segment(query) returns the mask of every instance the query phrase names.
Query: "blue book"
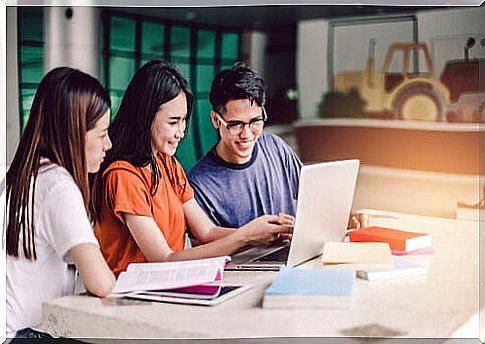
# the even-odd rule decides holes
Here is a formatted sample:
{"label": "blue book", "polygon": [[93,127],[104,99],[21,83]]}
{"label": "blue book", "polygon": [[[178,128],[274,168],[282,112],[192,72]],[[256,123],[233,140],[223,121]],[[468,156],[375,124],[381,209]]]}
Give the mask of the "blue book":
{"label": "blue book", "polygon": [[311,268],[296,268],[282,267],[279,271],[277,276],[269,288],[266,289],[263,298],[263,308],[349,308],[351,304],[351,299],[355,277],[355,271],[351,270],[343,269]]}

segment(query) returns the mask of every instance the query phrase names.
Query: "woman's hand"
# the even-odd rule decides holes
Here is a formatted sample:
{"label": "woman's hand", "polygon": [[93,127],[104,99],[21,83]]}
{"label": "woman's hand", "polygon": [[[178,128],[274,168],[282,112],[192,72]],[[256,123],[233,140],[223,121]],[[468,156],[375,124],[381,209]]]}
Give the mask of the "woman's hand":
{"label": "woman's hand", "polygon": [[263,215],[251,221],[239,229],[240,231],[244,232],[248,244],[257,245],[266,245],[275,240],[283,238],[289,239],[293,230],[295,220],[293,216],[282,213],[278,215]]}

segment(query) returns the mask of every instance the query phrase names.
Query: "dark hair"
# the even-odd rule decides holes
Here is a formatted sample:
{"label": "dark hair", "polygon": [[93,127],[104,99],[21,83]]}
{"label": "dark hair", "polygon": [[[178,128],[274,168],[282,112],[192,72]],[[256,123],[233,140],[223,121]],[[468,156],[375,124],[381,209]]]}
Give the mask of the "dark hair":
{"label": "dark hair", "polygon": [[231,69],[223,70],[216,74],[212,83],[209,99],[212,106],[213,111],[223,115],[226,109],[225,106],[230,100],[249,99],[251,103],[255,101],[259,107],[265,105],[265,84],[260,74],[249,67],[242,63],[236,63]]}
{"label": "dark hair", "polygon": [[[28,259],[36,259],[34,217],[34,200],[36,180],[40,164],[40,158],[44,157],[56,164],[63,167],[70,173],[81,192],[87,212],[89,212],[89,187],[85,140],[86,132],[94,127],[96,123],[110,108],[110,101],[108,93],[95,78],[78,70],[66,67],[60,67],[52,70],[44,76],[36,92],[25,129],[22,135],[11,165],[7,172],[6,181],[6,204],[8,204],[8,222],[6,228],[6,245],[8,254],[17,257],[20,234],[22,238],[24,255]],[[32,189],[29,185],[33,182]]]}
{"label": "dark hair", "polygon": [[[187,124],[190,117],[193,101],[193,96],[186,80],[173,65],[165,61],[154,60],[147,63],[138,70],[131,80],[125,93],[115,119],[109,129],[112,146],[94,179],[93,186],[93,195],[91,209],[96,221],[100,221],[104,186],[103,173],[113,161],[124,160],[138,167],[150,165],[152,177],[151,194],[155,193],[158,187],[158,182],[161,175],[155,157],[152,152],[151,139],[151,125],[160,106],[174,99],[181,91],[185,93],[187,104]],[[173,186],[179,182],[177,176],[168,175]],[[176,160],[172,155],[171,162],[175,166]],[[163,159],[164,168],[168,171]]]}

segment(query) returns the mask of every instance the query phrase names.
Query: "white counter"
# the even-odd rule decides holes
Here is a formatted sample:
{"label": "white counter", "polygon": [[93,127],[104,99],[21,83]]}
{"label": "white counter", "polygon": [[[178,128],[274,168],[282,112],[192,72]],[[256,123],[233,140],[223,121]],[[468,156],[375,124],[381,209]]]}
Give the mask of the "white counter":
{"label": "white counter", "polygon": [[262,309],[260,305],[263,292],[275,276],[276,272],[225,272],[225,280],[229,282],[252,283],[253,289],[215,307],[192,306],[134,301],[116,301],[88,296],[70,296],[53,300],[43,305],[45,330],[57,336],[80,338],[212,338],[357,336],[412,337],[445,337],[456,336],[470,338],[479,338],[478,312],[479,308],[479,222],[455,220],[391,213],[401,219],[374,218],[374,223],[405,229],[428,232],[433,235],[434,256],[408,256],[407,259],[429,265],[429,276],[369,282],[356,279],[351,310],[313,309]]}

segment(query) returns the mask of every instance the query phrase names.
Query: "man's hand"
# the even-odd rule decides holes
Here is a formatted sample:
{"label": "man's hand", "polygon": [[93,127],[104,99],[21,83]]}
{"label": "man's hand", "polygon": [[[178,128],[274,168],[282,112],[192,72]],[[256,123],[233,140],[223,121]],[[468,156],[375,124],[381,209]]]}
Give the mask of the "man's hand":
{"label": "man's hand", "polygon": [[267,245],[275,240],[292,234],[294,223],[294,216],[281,213],[278,215],[264,215],[257,218],[240,228],[245,233],[247,242],[253,245]]}
{"label": "man's hand", "polygon": [[367,214],[359,213],[353,210],[351,210],[347,228],[350,229],[357,229],[366,227],[370,226],[371,222],[371,216]]}
{"label": "man's hand", "polygon": [[[295,221],[295,217],[284,213],[279,213],[278,216],[282,225],[289,227],[294,228]],[[292,233],[280,233],[276,239],[275,242],[286,241],[291,241],[292,237]]]}

